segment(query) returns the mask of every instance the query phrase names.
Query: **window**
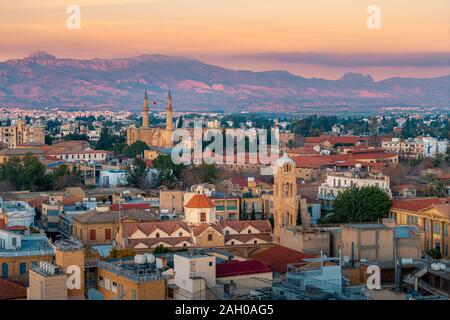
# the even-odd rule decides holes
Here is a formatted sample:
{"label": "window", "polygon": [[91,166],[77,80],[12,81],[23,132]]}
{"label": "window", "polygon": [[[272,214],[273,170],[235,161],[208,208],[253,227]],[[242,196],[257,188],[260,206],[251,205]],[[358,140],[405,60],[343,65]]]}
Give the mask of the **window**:
{"label": "window", "polygon": [[208,241],[212,241],[213,239],[213,235],[212,234],[208,234]]}
{"label": "window", "polygon": [[248,231],[249,235],[250,234],[252,233],[250,228]]}
{"label": "window", "polygon": [[134,300],[138,300],[137,299],[136,289],[132,289],[132,298],[130,299]]}
{"label": "window", "polygon": [[201,212],[200,215],[200,221],[202,222],[206,222],[206,212]]}
{"label": "window", "polygon": [[20,274],[21,276],[26,274],[26,264],[27,263],[23,262],[21,263],[20,264],[19,268],[20,270]]}
{"label": "window", "polygon": [[96,230],[90,230],[90,241],[95,241],[96,239]]}
{"label": "window", "polygon": [[212,267],[213,266],[213,262],[210,261],[209,263],[209,267]]}
{"label": "window", "polygon": [[179,232],[178,236],[181,237],[183,236],[183,233],[181,232]]}
{"label": "window", "polygon": [[439,234],[440,232],[440,226],[439,222],[435,223],[434,224],[434,232],[435,234]]}
{"label": "window", "polygon": [[118,285],[117,283],[113,281],[111,286],[111,290],[113,293],[117,293],[118,289]]}
{"label": "window", "polygon": [[257,240],[254,240],[254,244],[257,244],[258,243]]}
{"label": "window", "polygon": [[11,241],[12,239],[12,247],[16,247],[17,245],[17,238],[16,237],[12,237]]}
{"label": "window", "polygon": [[231,245],[234,245],[236,243],[233,241],[232,240]]}
{"label": "window", "polygon": [[157,232],[155,236],[157,237],[155,238],[157,238],[161,237],[160,236],[159,232],[158,234]]}
{"label": "window", "polygon": [[112,238],[112,234],[111,229],[105,229],[105,240],[111,240]]}
{"label": "window", "polygon": [[98,285],[100,287],[104,287],[104,280],[102,276],[99,276]]}

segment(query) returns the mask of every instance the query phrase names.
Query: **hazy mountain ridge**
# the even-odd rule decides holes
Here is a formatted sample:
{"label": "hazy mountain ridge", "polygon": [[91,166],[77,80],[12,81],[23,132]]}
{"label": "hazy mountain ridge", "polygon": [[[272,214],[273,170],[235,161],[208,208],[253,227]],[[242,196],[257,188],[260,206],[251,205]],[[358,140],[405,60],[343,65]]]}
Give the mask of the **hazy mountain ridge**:
{"label": "hazy mountain ridge", "polygon": [[435,78],[393,78],[376,82],[371,76],[354,73],[346,73],[339,80],[309,79],[283,71],[256,72],[231,70],[183,57],[172,57],[160,55],[144,55],[130,58],[96,59],[83,60],[79,59],[57,58],[44,52],[37,52],[25,58],[0,62],[0,106],[43,107],[74,107],[84,109],[109,108],[138,110],[141,106],[144,88],[148,89],[152,100],[157,101],[157,108],[163,108],[167,89],[172,88],[175,110],[274,111],[296,111],[305,106],[309,107],[318,106],[360,106],[405,105],[449,107],[450,76]]}

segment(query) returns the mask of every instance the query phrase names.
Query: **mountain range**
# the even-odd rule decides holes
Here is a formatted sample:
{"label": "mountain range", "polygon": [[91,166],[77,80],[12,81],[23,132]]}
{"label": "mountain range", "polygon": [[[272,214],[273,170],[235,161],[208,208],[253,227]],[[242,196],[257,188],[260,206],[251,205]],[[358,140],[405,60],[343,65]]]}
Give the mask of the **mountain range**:
{"label": "mountain range", "polygon": [[87,110],[141,110],[144,89],[148,89],[153,108],[160,110],[164,109],[166,92],[171,89],[175,111],[223,111],[300,112],[304,109],[317,110],[324,108],[338,108],[349,110],[356,108],[390,106],[415,106],[449,108],[450,75],[436,78],[392,78],[375,82],[371,76],[354,73],[347,73],[337,80],[330,80],[315,78],[306,78],[283,71],[258,72],[228,69],[204,63],[198,60],[182,57],[155,55],[144,55],[130,58],[96,59],[84,60],[80,59],[58,58],[45,52],[36,52],[25,58],[8,60],[0,63],[0,106],[10,106],[30,108],[43,107],[54,107]]}

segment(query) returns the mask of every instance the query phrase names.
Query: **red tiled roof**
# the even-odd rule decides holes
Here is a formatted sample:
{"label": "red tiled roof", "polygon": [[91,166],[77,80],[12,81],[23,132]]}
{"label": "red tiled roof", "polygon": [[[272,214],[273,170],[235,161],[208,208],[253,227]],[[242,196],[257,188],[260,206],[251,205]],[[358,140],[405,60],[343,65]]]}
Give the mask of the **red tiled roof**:
{"label": "red tiled roof", "polygon": [[287,272],[287,265],[289,264],[302,262],[306,258],[314,258],[311,255],[285,247],[277,245],[261,252],[258,252],[250,257],[254,259],[258,259],[262,261],[274,271],[281,273]]}
{"label": "red tiled roof", "polygon": [[307,143],[320,143],[331,138],[333,136],[329,135],[320,135],[322,136],[314,137],[305,137],[304,142]]}
{"label": "red tiled roof", "polygon": [[202,224],[193,228],[193,232],[194,236],[198,236],[208,229],[211,228],[221,234],[222,234],[222,230],[219,225],[213,224]]}
{"label": "red tiled roof", "polygon": [[48,196],[41,196],[43,197],[38,197],[27,202],[31,205],[30,206],[37,208],[42,209],[42,204],[46,201],[48,200]]}
{"label": "red tiled roof", "polygon": [[64,196],[63,199],[63,205],[73,205],[77,202],[82,202],[83,198],[79,197],[68,196]]}
{"label": "red tiled roof", "polygon": [[137,210],[142,209],[140,210],[150,209],[150,204],[148,203],[125,203],[121,204],[112,204],[110,207],[110,211],[120,211],[120,208],[125,211],[132,210]]}
{"label": "red tiled roof", "polygon": [[190,238],[191,237],[164,237],[163,238],[159,238],[137,239],[130,239],[129,238],[127,247],[129,248],[133,248],[140,243],[142,243],[149,247],[149,248],[161,242],[171,246],[175,246],[185,241],[190,243],[192,246],[192,242]]}
{"label": "red tiled roof", "polygon": [[393,200],[392,204],[391,209],[395,209],[407,211],[418,212],[427,208],[433,205],[438,204],[448,203],[450,200],[450,198],[416,198],[412,199],[397,199]]}
{"label": "red tiled roof", "polygon": [[334,165],[334,162],[329,159],[325,158],[322,156],[297,156],[292,159],[296,162],[296,166],[299,168],[316,168],[318,169],[324,166],[327,166]]}
{"label": "red tiled roof", "polygon": [[24,287],[14,282],[2,279],[0,279],[0,300],[22,299],[27,297],[27,289]]}
{"label": "red tiled roof", "polygon": [[326,141],[329,141],[332,145],[340,143],[341,144],[355,144],[361,141],[367,141],[368,139],[367,137],[353,136],[338,136],[324,135],[320,135],[322,136],[314,137],[306,137],[304,141],[309,144],[314,144],[314,143],[318,144],[322,143]]}
{"label": "red tiled roof", "polygon": [[10,226],[6,228],[10,231],[22,231],[27,230],[27,227],[26,226],[22,226],[19,225],[15,226]]}
{"label": "red tiled roof", "polygon": [[208,196],[201,194],[196,194],[191,198],[185,206],[187,208],[215,208],[215,206],[213,202]]}
{"label": "red tiled roof", "polygon": [[189,232],[188,226],[185,222],[181,221],[155,221],[155,222],[127,223],[123,223],[124,235],[125,237],[129,237],[138,230],[142,231],[146,235],[151,234],[154,230],[158,229],[163,231],[167,234],[171,234],[175,231],[181,228],[188,232]]}
{"label": "red tiled roof", "polygon": [[56,155],[75,154],[97,154],[101,153],[110,154],[111,152],[112,151],[102,150],[85,150],[73,151],[53,149],[54,150],[49,150],[45,153],[48,155]]}
{"label": "red tiled roof", "polygon": [[[239,186],[240,188],[247,187],[248,185],[248,178],[244,177],[240,178],[241,177],[235,177],[231,179],[232,184],[235,185]],[[261,181],[260,180],[255,178],[254,180],[257,185],[261,183]]]}
{"label": "red tiled roof", "polygon": [[234,276],[247,275],[258,274],[272,272],[262,261],[258,260],[249,260],[247,261],[235,261],[224,263],[220,263],[216,265],[216,277],[218,278]]}
{"label": "red tiled roof", "polygon": [[450,173],[446,173],[444,174],[443,174],[437,177],[438,179],[445,180],[450,180]]}
{"label": "red tiled roof", "polygon": [[246,220],[236,221],[228,220],[224,220],[219,223],[222,228],[229,227],[238,232],[240,232],[249,226],[251,226],[258,230],[259,232],[264,233],[271,232],[272,228],[269,221],[267,220]]}
{"label": "red tiled roof", "polygon": [[273,239],[270,233],[252,233],[250,234],[238,234],[226,235],[225,238],[225,243],[229,242],[231,240],[236,240],[245,243],[253,239],[259,239],[267,243],[272,243]]}

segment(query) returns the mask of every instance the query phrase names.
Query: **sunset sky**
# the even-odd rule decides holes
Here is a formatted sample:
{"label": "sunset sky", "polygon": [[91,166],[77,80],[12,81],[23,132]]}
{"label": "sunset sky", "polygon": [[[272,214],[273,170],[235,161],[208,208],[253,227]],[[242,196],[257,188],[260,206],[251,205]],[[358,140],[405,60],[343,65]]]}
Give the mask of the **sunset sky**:
{"label": "sunset sky", "polygon": [[[101,57],[125,57],[152,53],[189,56],[207,62],[235,69],[266,70],[283,69],[306,77],[337,78],[347,71],[370,73],[377,79],[395,76],[425,77],[450,74],[448,63],[450,55],[450,0],[313,0],[90,0],[38,0],[0,0],[0,61],[24,57],[35,51],[43,50],[59,57],[88,58]],[[81,8],[81,30],[68,30],[66,26],[67,14],[66,9],[69,4],[78,4]],[[381,30],[370,30],[366,28],[367,7],[372,4],[379,5],[382,13]]]}

